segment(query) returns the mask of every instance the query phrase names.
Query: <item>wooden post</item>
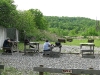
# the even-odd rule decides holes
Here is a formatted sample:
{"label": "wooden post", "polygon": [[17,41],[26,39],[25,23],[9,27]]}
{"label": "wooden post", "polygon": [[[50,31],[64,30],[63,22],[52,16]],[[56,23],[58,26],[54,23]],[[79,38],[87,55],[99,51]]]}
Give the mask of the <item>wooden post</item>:
{"label": "wooden post", "polygon": [[[39,75],[43,75],[43,72],[39,72]],[[43,67],[43,65],[40,65],[40,67]]]}
{"label": "wooden post", "polygon": [[39,75],[43,75],[43,72],[56,73],[62,73],[68,75],[66,74],[75,75],[79,75],[83,74],[94,75],[95,74],[96,75],[100,75],[100,70],[94,70],[92,67],[87,70],[85,69],[64,69],[50,68],[46,68],[42,66],[44,65],[39,66],[41,67],[34,67],[34,71],[38,71],[39,73]]}
{"label": "wooden post", "polygon": [[69,74],[72,75],[79,75],[77,74]]}
{"label": "wooden post", "polygon": [[80,75],[78,74],[69,74],[72,75]]}
{"label": "wooden post", "polygon": [[[93,70],[92,66],[91,68],[88,69]],[[92,75],[94,74],[89,74]]]}
{"label": "wooden post", "polygon": [[[0,65],[0,75],[1,75],[1,69],[4,69],[4,65]],[[0,63],[1,63],[1,62],[0,61]]]}

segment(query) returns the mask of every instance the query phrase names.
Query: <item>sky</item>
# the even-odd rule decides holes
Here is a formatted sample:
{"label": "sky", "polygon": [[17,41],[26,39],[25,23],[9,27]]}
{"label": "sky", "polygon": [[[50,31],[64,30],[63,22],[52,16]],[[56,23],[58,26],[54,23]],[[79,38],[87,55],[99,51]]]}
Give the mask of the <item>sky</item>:
{"label": "sky", "polygon": [[15,3],[13,3],[17,6],[17,10],[23,10],[34,9],[38,9],[42,12],[44,16],[60,16],[75,17],[84,17],[96,20],[100,20],[100,0],[14,0]]}

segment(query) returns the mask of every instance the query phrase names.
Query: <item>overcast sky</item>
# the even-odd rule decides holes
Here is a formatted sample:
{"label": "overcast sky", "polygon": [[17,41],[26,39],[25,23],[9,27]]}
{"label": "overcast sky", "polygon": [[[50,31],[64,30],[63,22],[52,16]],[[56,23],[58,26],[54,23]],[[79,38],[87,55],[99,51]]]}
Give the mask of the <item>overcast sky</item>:
{"label": "overcast sky", "polygon": [[100,20],[100,0],[14,0],[15,4],[16,6],[17,4],[17,9],[20,10],[27,10],[32,8],[34,9],[38,9],[44,14],[42,15],[49,16],[61,16],[76,17],[83,17]]}

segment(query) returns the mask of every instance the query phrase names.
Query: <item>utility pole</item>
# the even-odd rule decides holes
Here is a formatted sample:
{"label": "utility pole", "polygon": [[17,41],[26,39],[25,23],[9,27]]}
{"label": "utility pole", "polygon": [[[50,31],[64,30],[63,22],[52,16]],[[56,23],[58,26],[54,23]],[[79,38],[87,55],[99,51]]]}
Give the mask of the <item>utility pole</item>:
{"label": "utility pole", "polygon": [[96,18],[96,31],[99,31],[100,26],[99,25],[99,21],[97,20],[97,16]]}

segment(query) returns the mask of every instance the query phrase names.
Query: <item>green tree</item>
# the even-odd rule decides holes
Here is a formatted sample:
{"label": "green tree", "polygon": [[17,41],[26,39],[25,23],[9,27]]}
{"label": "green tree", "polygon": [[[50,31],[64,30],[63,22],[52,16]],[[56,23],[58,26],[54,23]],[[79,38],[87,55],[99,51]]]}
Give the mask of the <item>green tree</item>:
{"label": "green tree", "polygon": [[96,31],[95,27],[90,27],[90,29],[89,27],[87,31],[83,32],[83,35],[88,36],[98,36],[98,32]]}
{"label": "green tree", "polygon": [[16,26],[17,29],[21,32],[24,32],[25,35],[23,35],[23,33],[20,34],[24,36],[21,37],[27,36],[25,37],[30,37],[34,35],[36,31],[37,27],[36,29],[34,18],[34,15],[29,11],[18,11],[17,21]]}
{"label": "green tree", "polygon": [[37,9],[30,9],[28,10],[32,12],[31,13],[36,17],[34,18],[37,28],[39,29],[43,29],[41,30],[46,29],[48,28],[48,24],[41,11]]}
{"label": "green tree", "polygon": [[[53,27],[53,31],[57,34],[58,34],[58,30],[57,29],[61,30],[60,31],[60,36],[62,33],[65,37],[67,35],[75,36],[74,35],[76,36],[77,35],[82,35],[83,33],[84,32],[88,30],[88,28],[93,27],[93,29],[95,29],[94,25],[95,27],[95,22],[97,21],[88,18],[82,17],[68,17],[64,16],[66,17],[51,16],[44,16],[48,22],[49,26],[49,31],[51,27],[52,29]],[[65,36],[65,33],[67,29],[68,32],[67,32]]]}
{"label": "green tree", "polygon": [[0,26],[8,27],[12,27],[15,21],[13,18],[16,14],[16,7],[13,3],[15,2],[12,0],[0,0]]}

